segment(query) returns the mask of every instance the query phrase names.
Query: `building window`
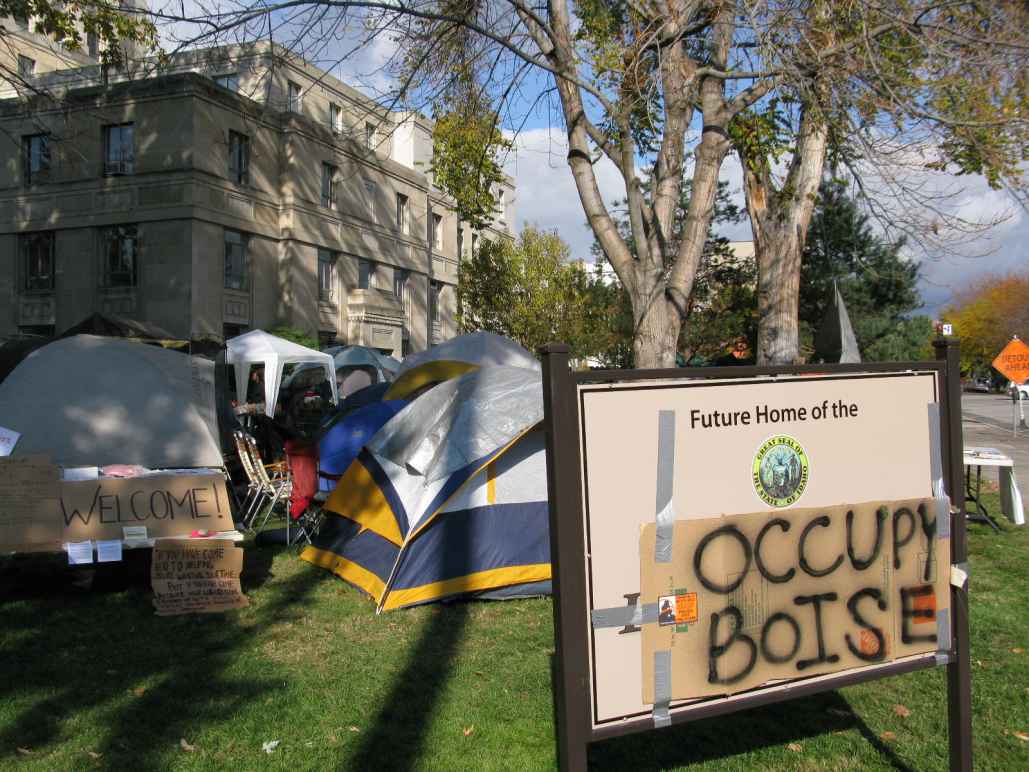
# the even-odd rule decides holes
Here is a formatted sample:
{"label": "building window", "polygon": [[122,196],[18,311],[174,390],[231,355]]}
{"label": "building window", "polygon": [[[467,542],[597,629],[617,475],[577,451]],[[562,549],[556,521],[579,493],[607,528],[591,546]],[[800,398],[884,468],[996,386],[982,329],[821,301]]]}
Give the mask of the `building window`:
{"label": "building window", "polygon": [[48,134],[38,134],[23,137],[23,159],[24,163],[23,176],[25,184],[31,184],[45,180],[49,173],[51,166],[51,158]]}
{"label": "building window", "polygon": [[300,86],[292,81],[288,81],[287,86],[287,108],[289,112],[300,113],[302,109],[302,94]]}
{"label": "building window", "polygon": [[[248,325],[225,323],[223,326],[223,339],[228,340],[243,334],[248,331]],[[234,381],[230,379],[230,383],[234,385]]]}
{"label": "building window", "polygon": [[133,123],[105,126],[103,130],[104,134],[104,175],[132,174],[134,167],[134,156]]}
{"label": "building window", "polygon": [[505,206],[504,191],[502,188],[498,188],[496,192],[497,215],[499,220],[504,222],[505,216]]}
{"label": "building window", "polygon": [[28,30],[29,26],[28,16],[20,16],[15,13],[13,17],[15,21],[16,27],[22,30]]}
{"label": "building window", "polygon": [[324,207],[335,208],[337,201],[338,166],[326,163],[322,163],[321,205]]}
{"label": "building window", "polygon": [[34,74],[36,64],[35,60],[22,55],[18,55],[18,73],[20,77],[25,78],[32,77]]}
{"label": "building window", "polygon": [[95,33],[89,32],[86,36],[86,42],[87,54],[92,58],[98,58],[99,52],[98,38]]}
{"label": "building window", "polygon": [[342,134],[343,128],[343,117],[342,108],[338,105],[334,103],[330,103],[329,108],[329,121],[330,129],[334,134],[338,135]]}
{"label": "building window", "polygon": [[249,172],[250,138],[246,135],[229,130],[229,177],[238,185],[249,185]]}
{"label": "building window", "polygon": [[433,247],[437,251],[442,251],[443,247],[443,219],[441,214],[433,213],[431,223],[432,229],[430,233]]}
{"label": "building window", "polygon": [[406,234],[409,232],[408,217],[408,204],[409,200],[407,196],[399,193],[396,193],[396,227],[402,233]]}
{"label": "building window", "polygon": [[458,220],[457,227],[457,255],[459,261],[463,256],[464,239],[463,224],[460,220]]}
{"label": "building window", "polygon": [[374,149],[376,144],[375,139],[375,125],[370,122],[365,122],[365,145],[370,149]]}
{"label": "building window", "polygon": [[247,239],[245,235],[237,231],[225,230],[224,235],[225,254],[224,267],[224,285],[226,289],[239,290],[246,290],[248,285],[247,266]]}
{"label": "building window", "polygon": [[214,81],[217,85],[234,92],[238,92],[238,73],[229,73],[225,74],[214,76]]}
{"label": "building window", "polygon": [[137,282],[138,232],[136,225],[120,225],[102,229],[101,234],[101,287],[135,287]]}
{"label": "building window", "polygon": [[378,197],[378,187],[375,182],[363,177],[362,181],[366,194],[370,217],[373,222],[377,222],[376,211],[376,204]]}
{"label": "building window", "polygon": [[44,291],[54,289],[54,234],[50,232],[20,234],[20,248],[24,270],[23,288],[27,291]]}
{"label": "building window", "polygon": [[334,269],[336,258],[334,253],[325,249],[318,249],[318,258],[319,300],[330,302],[334,299]]}
{"label": "building window", "polygon": [[358,289],[373,289],[376,285],[376,266],[374,262],[364,259],[359,259],[359,266]]}
{"label": "building window", "polygon": [[478,250],[479,240],[479,235],[474,233],[473,233],[471,237],[471,255],[474,256]]}
{"label": "building window", "polygon": [[394,268],[394,294],[401,303],[405,312],[405,316],[410,316],[409,300],[408,295],[409,271],[399,268]]}
{"label": "building window", "polygon": [[441,323],[441,307],[442,283],[437,281],[430,281],[430,294],[429,298],[430,306],[430,319],[434,325]]}

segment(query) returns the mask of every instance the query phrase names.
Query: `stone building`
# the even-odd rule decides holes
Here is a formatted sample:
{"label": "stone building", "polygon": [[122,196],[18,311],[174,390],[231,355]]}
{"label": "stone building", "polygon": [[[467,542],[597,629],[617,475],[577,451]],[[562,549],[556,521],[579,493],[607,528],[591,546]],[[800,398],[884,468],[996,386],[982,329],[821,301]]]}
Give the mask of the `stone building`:
{"label": "stone building", "polygon": [[507,179],[499,191],[501,206],[492,225],[480,233],[459,222],[451,200],[430,182],[432,122],[421,115],[387,110],[330,75],[267,42],[186,52],[159,66],[143,59],[116,73],[82,61],[84,54],[46,59],[50,72],[40,72],[40,57],[26,78],[35,93],[0,82],[0,334],[58,334],[95,311],[152,323],[181,338],[219,340],[253,328],[295,327],[328,342],[359,343],[400,355],[453,336],[458,262],[480,240],[513,235],[513,180]]}

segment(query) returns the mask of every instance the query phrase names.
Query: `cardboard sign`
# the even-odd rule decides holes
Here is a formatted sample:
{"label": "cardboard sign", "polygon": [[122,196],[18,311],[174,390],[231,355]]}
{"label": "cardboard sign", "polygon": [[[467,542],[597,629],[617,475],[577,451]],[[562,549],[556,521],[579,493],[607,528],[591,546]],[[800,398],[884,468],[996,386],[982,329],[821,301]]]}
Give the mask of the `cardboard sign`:
{"label": "cardboard sign", "polygon": [[[643,623],[642,694],[644,703],[655,703],[655,679],[670,680],[672,700],[732,694],[778,680],[831,673],[949,647],[950,559],[949,527],[939,528],[940,518],[949,519],[949,501],[929,498],[810,509],[799,509],[674,522],[664,561],[657,561],[658,526],[654,522],[643,527],[640,542],[642,605],[657,607],[657,618]],[[667,652],[661,666],[671,672],[655,673],[658,652]]]}
{"label": "cardboard sign", "polygon": [[56,500],[60,471],[46,456],[0,457],[0,551],[22,551],[31,545],[46,544],[52,549],[59,550],[63,540],[61,522],[50,515]]}
{"label": "cardboard sign", "polygon": [[0,550],[19,552],[62,551],[64,543],[128,539],[125,528],[141,527],[151,537],[187,535],[194,530],[227,531],[235,529],[223,477],[219,474],[189,475],[154,475],[138,478],[61,481],[59,469],[43,456],[0,458]]}
{"label": "cardboard sign", "polygon": [[145,526],[150,537],[187,535],[194,530],[226,531],[235,528],[223,478],[219,475],[157,475],[144,477],[61,483],[59,498],[52,509],[53,515],[63,530],[65,541],[122,539],[125,526]]}
{"label": "cardboard sign", "polygon": [[167,539],[156,542],[153,551],[151,577],[156,613],[161,616],[191,613],[207,613],[247,607],[249,602],[242,593],[239,580],[243,561],[243,551],[235,547],[233,541],[216,539],[206,540]]}
{"label": "cardboard sign", "polygon": [[1026,383],[1029,378],[1029,346],[1017,338],[1013,338],[993,361],[992,366],[1006,377],[1017,384]]}

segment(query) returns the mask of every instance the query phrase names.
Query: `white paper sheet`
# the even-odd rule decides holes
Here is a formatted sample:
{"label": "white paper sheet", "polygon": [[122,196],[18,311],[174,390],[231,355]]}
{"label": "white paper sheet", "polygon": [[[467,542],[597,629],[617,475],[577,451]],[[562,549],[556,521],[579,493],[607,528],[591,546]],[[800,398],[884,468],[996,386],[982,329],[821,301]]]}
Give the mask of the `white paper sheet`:
{"label": "white paper sheet", "polygon": [[65,543],[65,547],[68,555],[70,565],[93,564],[93,542],[91,541]]}
{"label": "white paper sheet", "polygon": [[118,562],[122,560],[122,540],[99,540],[96,542],[97,550],[97,563],[114,562]]}
{"label": "white paper sheet", "polygon": [[123,526],[123,539],[126,541],[146,541],[148,537],[147,534],[147,526]]}
{"label": "white paper sheet", "polygon": [[10,456],[16,443],[21,436],[19,432],[0,426],[0,457],[5,457]]}
{"label": "white paper sheet", "polygon": [[68,467],[62,468],[62,480],[67,481],[86,481],[99,479],[99,467],[93,466],[85,466],[83,467]]}

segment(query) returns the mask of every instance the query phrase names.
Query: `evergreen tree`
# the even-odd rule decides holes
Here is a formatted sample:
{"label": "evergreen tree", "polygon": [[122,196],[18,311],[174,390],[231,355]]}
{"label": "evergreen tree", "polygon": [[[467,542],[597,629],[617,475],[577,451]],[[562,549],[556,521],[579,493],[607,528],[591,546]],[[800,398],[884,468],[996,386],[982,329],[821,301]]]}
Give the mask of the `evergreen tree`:
{"label": "evergreen tree", "polygon": [[908,315],[922,305],[916,286],[919,275],[918,265],[907,260],[901,253],[904,241],[886,242],[873,231],[842,182],[823,181],[805,245],[801,273],[799,313],[803,348],[810,355],[814,336],[833,298],[833,282],[837,283],[844,299],[863,359],[867,361],[912,360],[926,357],[932,330],[928,317]]}

